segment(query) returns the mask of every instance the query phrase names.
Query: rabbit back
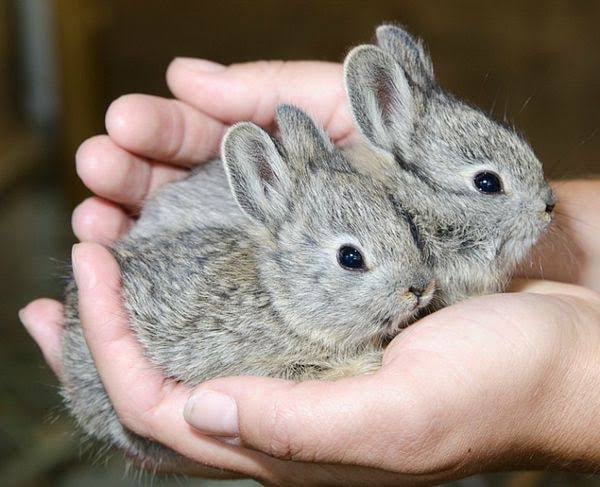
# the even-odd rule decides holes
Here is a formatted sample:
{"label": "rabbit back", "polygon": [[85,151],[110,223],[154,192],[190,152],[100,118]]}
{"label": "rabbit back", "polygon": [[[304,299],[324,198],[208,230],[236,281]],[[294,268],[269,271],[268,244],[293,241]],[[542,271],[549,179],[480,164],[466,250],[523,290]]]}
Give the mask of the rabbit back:
{"label": "rabbit back", "polygon": [[221,159],[215,159],[209,162],[194,167],[185,178],[166,185],[152,194],[144,204],[139,217],[129,234],[135,237],[141,237],[205,226],[217,225],[225,221],[230,223],[241,222],[245,219],[231,194]]}

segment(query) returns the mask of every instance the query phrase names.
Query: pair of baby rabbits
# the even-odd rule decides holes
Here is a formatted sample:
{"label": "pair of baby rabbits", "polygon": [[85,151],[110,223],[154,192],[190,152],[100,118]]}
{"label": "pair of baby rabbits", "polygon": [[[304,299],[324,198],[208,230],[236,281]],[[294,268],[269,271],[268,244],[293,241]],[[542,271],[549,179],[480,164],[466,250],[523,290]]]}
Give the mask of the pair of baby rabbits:
{"label": "pair of baby rabbits", "polygon": [[[195,168],[187,178],[162,188],[147,202],[136,225],[111,249],[122,272],[123,302],[131,326],[150,361],[167,377],[193,385],[217,376],[252,374],[299,380],[313,378],[330,379],[374,371],[379,367],[384,345],[419,316],[472,295],[500,291],[521,258],[551,222],[555,199],[534,153],[519,135],[441,90],[435,81],[432,63],[421,42],[398,27],[386,25],[377,28],[377,45],[363,45],[351,50],[344,63],[344,80],[355,123],[366,140],[361,149],[335,147],[323,131],[300,109],[282,104],[275,115],[280,135],[275,139],[253,123],[239,123],[230,128],[222,142],[222,159]],[[98,376],[80,328],[75,284],[71,281],[67,288],[63,342],[64,399],[81,427],[91,436],[117,445],[135,457],[159,467],[184,461],[171,451],[130,432],[120,424]]]}

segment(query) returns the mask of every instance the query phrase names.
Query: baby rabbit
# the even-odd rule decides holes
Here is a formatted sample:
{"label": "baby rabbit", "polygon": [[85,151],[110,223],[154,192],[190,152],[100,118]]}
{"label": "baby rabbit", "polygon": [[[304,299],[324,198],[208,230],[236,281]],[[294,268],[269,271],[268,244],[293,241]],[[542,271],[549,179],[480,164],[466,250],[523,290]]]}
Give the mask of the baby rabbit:
{"label": "baby rabbit", "polygon": [[[432,272],[423,259],[412,220],[382,182],[358,173],[307,115],[292,106],[278,107],[279,142],[251,123],[238,123],[227,132],[222,145],[222,156],[231,192],[244,217],[228,218],[226,207],[220,221],[213,214],[203,223],[201,218],[190,219],[178,229],[146,235],[132,232],[111,249],[121,268],[124,306],[131,326],[150,361],[167,377],[194,385],[216,376],[250,374],[294,379],[331,378],[375,371],[380,365],[382,346],[428,304],[434,292]],[[90,435],[119,446],[139,460],[160,467],[184,461],[173,452],[126,430],[119,422],[94,367],[80,328],[75,285],[71,282],[67,291],[63,344],[64,398],[81,427]]]}
{"label": "baby rabbit", "polygon": [[[551,222],[555,203],[554,196],[544,177],[540,163],[529,146],[515,131],[492,120],[480,111],[442,91],[435,80],[432,63],[421,42],[399,27],[384,25],[377,29],[378,47],[369,45],[359,46],[350,52],[343,65],[346,89],[356,124],[369,144],[344,148],[345,155],[355,167],[373,176],[384,177],[396,190],[394,195],[411,215],[416,225],[423,249],[437,276],[437,305],[450,304],[470,296],[501,291],[518,263]],[[165,196],[148,203],[156,208],[141,218],[133,232],[151,234],[166,227],[181,226],[182,222],[210,216],[214,200],[226,206],[231,219],[242,215],[230,195],[222,166],[218,161],[196,168],[197,175],[164,188]],[[205,209],[187,212],[188,205]],[[223,210],[218,208],[216,213],[217,219]]]}
{"label": "baby rabbit", "polygon": [[394,195],[415,223],[423,250],[435,271],[441,304],[450,304],[470,296],[501,291],[518,263],[551,222],[556,199],[544,177],[541,165],[528,144],[513,130],[492,120],[478,109],[471,107],[442,90],[435,81],[432,63],[421,42],[399,27],[384,25],[377,29],[378,47],[371,45],[358,46],[349,53],[344,64],[344,80],[354,119],[361,133],[376,153],[364,156],[364,149],[357,158],[373,172],[374,161],[385,159],[378,167],[387,167],[388,183],[395,187]]}

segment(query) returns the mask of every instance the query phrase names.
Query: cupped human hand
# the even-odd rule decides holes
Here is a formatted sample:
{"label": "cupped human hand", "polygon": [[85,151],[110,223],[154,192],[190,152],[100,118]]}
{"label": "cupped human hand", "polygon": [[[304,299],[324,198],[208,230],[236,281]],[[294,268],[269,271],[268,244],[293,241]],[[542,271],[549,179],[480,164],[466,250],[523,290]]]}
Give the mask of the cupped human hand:
{"label": "cupped human hand", "polygon": [[187,168],[217,156],[222,135],[228,126],[238,121],[247,120],[269,128],[273,124],[275,107],[281,103],[291,103],[302,107],[323,125],[332,139],[339,142],[351,136],[354,130],[342,85],[341,66],[333,63],[267,61],[226,66],[203,60],[180,58],[172,62],[167,72],[167,83],[178,100],[138,94],[123,96],[112,103],[106,114],[107,135],[100,135],[84,141],[76,155],[77,172],[84,183],[95,195],[81,204],[73,214],[73,230],[81,241],[109,242],[117,238],[131,224],[131,217],[155,189],[166,183],[185,176]]}
{"label": "cupped human hand", "polygon": [[[74,253],[74,268],[79,291],[81,319],[86,339],[113,405],[127,428],[167,445],[203,465],[214,466],[277,485],[384,485],[436,483],[487,470],[557,466],[590,471],[600,463],[599,395],[600,299],[595,292],[576,286],[545,281],[521,281],[519,292],[474,298],[430,315],[401,333],[388,347],[382,369],[375,374],[329,382],[312,381],[300,383],[257,377],[216,378],[192,390],[183,385],[168,383],[146,362],[124,319],[105,319],[123,315],[119,302],[119,269],[109,253],[98,244],[80,244]],[[23,320],[51,363],[59,363],[48,328],[35,325],[35,304],[23,312]]]}

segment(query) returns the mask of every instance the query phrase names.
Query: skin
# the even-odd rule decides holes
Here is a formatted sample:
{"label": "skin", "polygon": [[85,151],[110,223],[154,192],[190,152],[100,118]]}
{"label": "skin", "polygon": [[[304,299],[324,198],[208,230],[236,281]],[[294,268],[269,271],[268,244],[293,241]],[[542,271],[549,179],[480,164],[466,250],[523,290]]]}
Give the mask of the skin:
{"label": "skin", "polygon": [[[84,141],[77,155],[77,170],[85,184],[96,194],[74,210],[73,229],[82,242],[73,249],[73,264],[79,291],[82,327],[102,379],[123,424],[139,434],[148,436],[199,462],[191,474],[217,475],[203,466],[216,467],[278,485],[413,485],[438,483],[485,470],[552,467],[588,472],[600,466],[600,365],[597,358],[600,347],[600,228],[599,181],[574,181],[554,185],[558,195],[557,224],[561,234],[550,234],[524,263],[521,273],[530,279],[514,282],[514,293],[479,297],[458,304],[427,317],[398,336],[387,349],[382,369],[376,374],[337,381],[296,383],[256,377],[227,378],[210,381],[192,390],[180,384],[168,383],[148,365],[121,315],[119,269],[102,245],[115,240],[130,226],[135,210],[154,189],[185,174],[185,167],[215,155],[225,127],[238,120],[250,120],[269,128],[276,103],[295,103],[314,115],[338,143],[353,136],[353,127],[342,89],[340,65],[320,63],[252,63],[225,68],[206,61],[182,59],[173,61],[166,76],[177,101],[133,94],[112,103],[106,118],[107,134]],[[59,377],[61,304],[42,298],[29,304],[20,314],[24,324]]]}

